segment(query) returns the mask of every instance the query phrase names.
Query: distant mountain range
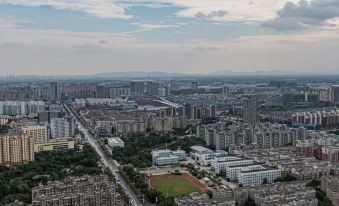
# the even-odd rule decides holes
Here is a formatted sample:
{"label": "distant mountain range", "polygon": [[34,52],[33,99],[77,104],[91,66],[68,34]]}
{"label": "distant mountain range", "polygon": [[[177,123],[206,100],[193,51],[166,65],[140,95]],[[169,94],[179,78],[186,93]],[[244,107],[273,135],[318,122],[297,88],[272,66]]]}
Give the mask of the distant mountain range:
{"label": "distant mountain range", "polygon": [[185,76],[199,76],[199,74],[188,74],[176,73],[158,72],[151,72],[135,71],[131,71],[129,72],[120,72],[104,73],[100,73],[92,75],[88,75],[90,76],[99,78],[102,77],[106,78],[109,77],[123,77],[131,78],[150,77],[162,77]]}
{"label": "distant mountain range", "polygon": [[123,78],[130,79],[137,78],[141,79],[160,78],[171,78],[178,77],[182,78],[189,77],[187,78],[217,77],[224,77],[247,76],[287,76],[310,75],[312,76],[317,75],[321,75],[325,76],[330,75],[339,75],[339,70],[335,70],[326,72],[322,71],[316,72],[305,72],[296,70],[292,72],[290,71],[273,70],[267,71],[243,72],[226,71],[222,71],[212,72],[208,74],[188,74],[178,73],[156,72],[133,71],[123,72],[99,73],[88,75],[29,75],[7,76],[0,76],[0,79],[4,80],[8,80],[13,77],[16,80],[58,80],[63,79],[67,80],[72,79],[108,79]]}
{"label": "distant mountain range", "polygon": [[134,71],[130,71],[128,72],[118,72],[104,73],[100,73],[85,75],[17,75],[13,75],[9,77],[7,76],[0,76],[0,79],[5,79],[14,78],[17,80],[23,79],[27,80],[32,79],[39,79],[43,80],[50,79],[86,79],[91,78],[98,79],[119,78],[146,78],[167,77],[175,77],[196,76],[201,76],[197,74],[184,74],[178,73],[156,72],[152,72]]}
{"label": "distant mountain range", "polygon": [[211,72],[210,75],[217,76],[286,76],[305,75],[339,75],[339,70],[325,71],[320,70],[315,72],[314,71],[310,72],[301,71],[296,69],[297,70],[292,71],[274,70],[264,71],[244,72],[224,71]]}

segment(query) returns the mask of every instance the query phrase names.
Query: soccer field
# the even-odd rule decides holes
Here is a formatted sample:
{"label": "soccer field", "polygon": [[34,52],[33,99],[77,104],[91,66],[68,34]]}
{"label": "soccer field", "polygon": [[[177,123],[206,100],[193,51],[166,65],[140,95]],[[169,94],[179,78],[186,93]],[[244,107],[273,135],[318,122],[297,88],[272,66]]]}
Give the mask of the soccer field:
{"label": "soccer field", "polygon": [[193,192],[197,192],[202,191],[190,181],[184,177],[183,176],[172,175],[172,176],[151,177],[151,187],[159,191],[166,197],[176,197],[189,194]]}

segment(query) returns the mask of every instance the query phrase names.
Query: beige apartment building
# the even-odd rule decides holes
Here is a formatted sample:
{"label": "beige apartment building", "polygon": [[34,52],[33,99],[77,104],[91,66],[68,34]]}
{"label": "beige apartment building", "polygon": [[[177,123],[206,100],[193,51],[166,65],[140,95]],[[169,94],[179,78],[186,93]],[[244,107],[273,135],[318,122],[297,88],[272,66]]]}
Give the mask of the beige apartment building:
{"label": "beige apartment building", "polygon": [[34,141],[33,137],[26,134],[6,134],[8,135],[4,135],[0,136],[0,164],[8,165],[12,166],[13,165],[19,165],[34,161]]}
{"label": "beige apartment building", "polygon": [[34,143],[37,144],[43,144],[47,142],[48,140],[48,131],[47,126],[37,125],[33,125],[35,126],[27,126],[22,128],[23,132],[24,133],[28,135],[33,137],[34,139]]}

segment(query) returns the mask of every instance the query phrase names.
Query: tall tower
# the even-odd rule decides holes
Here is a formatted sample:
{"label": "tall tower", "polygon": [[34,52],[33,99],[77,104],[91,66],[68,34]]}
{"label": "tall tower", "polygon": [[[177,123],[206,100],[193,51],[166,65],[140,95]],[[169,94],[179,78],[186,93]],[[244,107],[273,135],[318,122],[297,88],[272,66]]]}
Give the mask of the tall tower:
{"label": "tall tower", "polygon": [[199,86],[199,83],[195,81],[193,82],[191,82],[191,89],[193,90],[197,90]]}
{"label": "tall tower", "polygon": [[50,99],[51,101],[55,101],[60,99],[60,95],[59,86],[57,82],[51,82],[50,85]]}
{"label": "tall tower", "polygon": [[331,89],[332,97],[332,102],[335,104],[333,105],[339,104],[339,85],[333,85]]}
{"label": "tall tower", "polygon": [[256,96],[251,96],[247,98],[243,101],[244,111],[243,116],[244,122],[249,124],[254,125],[258,122],[259,122],[259,105],[258,100]]}

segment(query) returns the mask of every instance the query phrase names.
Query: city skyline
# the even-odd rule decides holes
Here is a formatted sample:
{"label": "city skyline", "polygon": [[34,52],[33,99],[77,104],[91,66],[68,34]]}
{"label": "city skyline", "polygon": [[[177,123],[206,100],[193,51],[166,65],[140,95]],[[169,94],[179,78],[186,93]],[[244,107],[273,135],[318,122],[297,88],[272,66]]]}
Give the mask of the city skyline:
{"label": "city skyline", "polygon": [[331,74],[338,70],[339,35],[339,0],[286,1],[288,0],[276,1],[259,0],[253,1],[227,1],[217,0],[213,1],[195,0],[135,0],[125,1],[95,0],[68,1],[44,0],[38,1],[28,0],[0,0],[0,44],[1,76],[11,73],[18,75],[34,74],[39,75],[71,75],[134,71],[179,73],[188,74],[218,74],[222,72],[269,72],[276,71],[288,74],[296,72],[301,74],[316,73]]}

